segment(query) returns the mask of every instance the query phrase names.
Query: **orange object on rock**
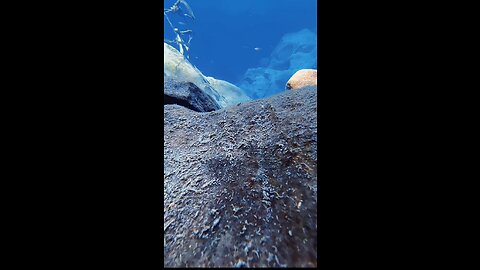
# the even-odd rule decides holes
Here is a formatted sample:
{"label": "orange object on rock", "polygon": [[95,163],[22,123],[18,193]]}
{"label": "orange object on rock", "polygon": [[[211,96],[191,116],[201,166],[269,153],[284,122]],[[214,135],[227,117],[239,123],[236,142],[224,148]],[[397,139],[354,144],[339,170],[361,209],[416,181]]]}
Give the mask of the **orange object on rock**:
{"label": "orange object on rock", "polygon": [[288,81],[286,85],[286,90],[293,90],[302,88],[307,87],[317,87],[317,70],[313,69],[303,69],[298,71],[288,80]]}

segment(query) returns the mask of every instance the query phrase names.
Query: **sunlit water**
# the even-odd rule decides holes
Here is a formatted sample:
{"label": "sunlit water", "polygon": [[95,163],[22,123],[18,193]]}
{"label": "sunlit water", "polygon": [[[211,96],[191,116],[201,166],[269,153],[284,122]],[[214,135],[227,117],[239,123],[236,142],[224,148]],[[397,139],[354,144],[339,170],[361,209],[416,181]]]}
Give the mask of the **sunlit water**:
{"label": "sunlit water", "polygon": [[[183,5],[179,5],[180,11],[168,13],[168,17],[174,26],[180,31],[193,30],[183,35],[186,43],[191,38],[188,48],[189,61],[199,69],[205,75],[228,81],[242,88],[251,98],[260,98],[271,95],[284,89],[285,80],[297,70],[303,68],[316,68],[317,0],[185,0],[194,15],[194,19],[190,16],[185,16],[187,8]],[[274,56],[272,54],[284,35],[290,33],[297,33],[306,29],[303,33],[311,32],[314,37],[315,49],[309,44],[291,49],[292,46],[288,45]],[[175,33],[165,19],[164,40],[175,40]],[[244,75],[248,69],[261,68],[248,78]],[[177,0],[165,0],[164,8],[169,9]],[[272,64],[273,57],[285,59],[285,63]],[[291,56],[300,50],[303,56]],[[305,38],[312,41],[311,35]],[[303,42],[299,40],[297,44]]]}

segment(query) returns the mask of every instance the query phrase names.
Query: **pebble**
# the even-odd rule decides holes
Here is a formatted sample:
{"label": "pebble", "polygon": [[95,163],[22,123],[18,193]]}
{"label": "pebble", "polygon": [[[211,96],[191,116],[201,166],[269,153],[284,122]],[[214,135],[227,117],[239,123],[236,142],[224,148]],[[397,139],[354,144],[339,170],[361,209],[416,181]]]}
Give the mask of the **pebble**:
{"label": "pebble", "polygon": [[215,227],[219,222],[221,218],[222,217],[219,217],[213,221],[213,224],[211,228],[212,228],[212,231]]}

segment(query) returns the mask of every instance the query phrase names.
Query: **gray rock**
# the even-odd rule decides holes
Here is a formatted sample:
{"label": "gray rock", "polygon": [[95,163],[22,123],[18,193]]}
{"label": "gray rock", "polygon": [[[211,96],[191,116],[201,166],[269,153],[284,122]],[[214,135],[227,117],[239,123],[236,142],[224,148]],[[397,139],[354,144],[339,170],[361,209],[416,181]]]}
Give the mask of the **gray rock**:
{"label": "gray rock", "polygon": [[177,104],[181,106],[185,107],[198,112],[207,112],[217,110],[221,108],[215,100],[211,97],[205,93],[198,87],[194,84],[190,82],[180,82],[168,76],[164,76],[164,104]]}
{"label": "gray rock", "polygon": [[288,91],[267,99],[258,100],[216,111],[205,113],[198,113],[177,105],[164,105],[164,224],[169,224],[164,229],[164,267],[317,267],[317,261],[317,102],[317,91],[302,90]]}

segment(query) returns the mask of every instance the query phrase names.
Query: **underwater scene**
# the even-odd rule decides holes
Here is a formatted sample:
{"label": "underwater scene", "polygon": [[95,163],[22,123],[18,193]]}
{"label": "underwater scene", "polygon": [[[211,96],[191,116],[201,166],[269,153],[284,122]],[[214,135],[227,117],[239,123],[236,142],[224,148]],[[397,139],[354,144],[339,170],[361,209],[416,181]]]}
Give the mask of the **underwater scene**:
{"label": "underwater scene", "polygon": [[317,267],[317,0],[164,0],[164,267]]}

